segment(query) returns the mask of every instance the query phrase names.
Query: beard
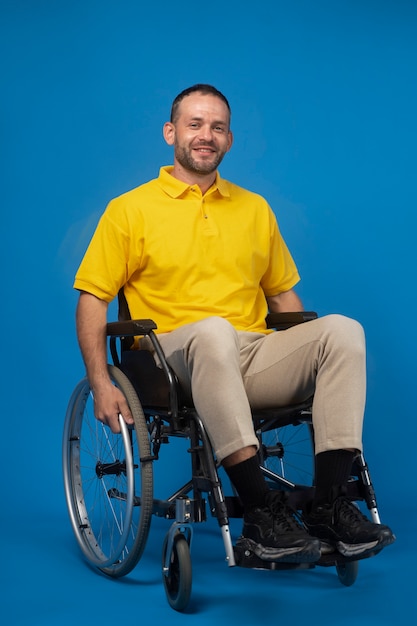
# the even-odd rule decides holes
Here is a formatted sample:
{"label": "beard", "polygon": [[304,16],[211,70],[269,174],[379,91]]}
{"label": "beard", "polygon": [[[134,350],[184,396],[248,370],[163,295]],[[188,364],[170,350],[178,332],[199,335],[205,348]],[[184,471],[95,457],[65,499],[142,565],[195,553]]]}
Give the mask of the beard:
{"label": "beard", "polygon": [[[192,157],[192,148],[187,148],[177,144],[175,147],[175,155],[176,159],[184,169],[190,172],[198,174],[210,174],[216,171],[225,154],[225,151],[212,153],[214,157],[214,160],[204,159],[198,160]],[[204,144],[205,147],[210,147],[206,144]]]}

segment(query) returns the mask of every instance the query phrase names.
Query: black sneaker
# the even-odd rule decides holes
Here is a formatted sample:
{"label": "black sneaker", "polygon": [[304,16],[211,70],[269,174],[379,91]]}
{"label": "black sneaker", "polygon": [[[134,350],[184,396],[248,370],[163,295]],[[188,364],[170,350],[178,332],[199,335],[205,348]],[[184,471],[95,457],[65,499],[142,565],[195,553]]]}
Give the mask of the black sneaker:
{"label": "black sneaker", "polygon": [[318,561],[320,557],[320,541],[307,533],[304,527],[298,520],[295,512],[286,505],[280,492],[270,491],[266,497],[266,506],[254,508],[245,513],[242,535],[236,543],[237,547],[251,552],[264,561],[288,563],[310,563]]}
{"label": "black sneaker", "polygon": [[308,514],[304,514],[303,519],[307,529],[311,535],[319,538],[322,544],[322,553],[336,550],[346,557],[362,557],[368,553],[375,552],[394,542],[396,538],[388,526],[372,522],[364,515],[354,503],[344,496],[337,497],[332,505],[319,506]]}

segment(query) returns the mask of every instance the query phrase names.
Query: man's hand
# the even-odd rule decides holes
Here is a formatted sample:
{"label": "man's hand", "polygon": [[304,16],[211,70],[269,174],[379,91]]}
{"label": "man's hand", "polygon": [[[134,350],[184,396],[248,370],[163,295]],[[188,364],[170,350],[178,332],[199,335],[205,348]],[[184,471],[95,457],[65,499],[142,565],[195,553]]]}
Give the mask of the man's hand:
{"label": "man's hand", "polygon": [[129,425],[133,425],[134,421],[130,409],[122,392],[109,381],[110,383],[101,385],[98,390],[93,390],[95,417],[101,422],[109,426],[113,433],[120,433],[119,414],[121,414],[125,422]]}

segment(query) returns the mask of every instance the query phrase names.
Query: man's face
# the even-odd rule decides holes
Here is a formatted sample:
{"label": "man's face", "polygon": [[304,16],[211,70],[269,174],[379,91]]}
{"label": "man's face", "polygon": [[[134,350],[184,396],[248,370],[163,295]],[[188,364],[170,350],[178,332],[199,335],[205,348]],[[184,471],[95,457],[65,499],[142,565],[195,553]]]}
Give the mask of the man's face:
{"label": "man's face", "polygon": [[219,98],[210,94],[202,94],[197,92],[184,97],[179,106],[177,117],[173,124],[166,124],[165,137],[168,143],[174,146],[174,153],[175,159],[182,168],[189,172],[201,175],[206,175],[215,172],[232,143],[232,135],[229,128],[230,122],[230,116],[226,104]]}

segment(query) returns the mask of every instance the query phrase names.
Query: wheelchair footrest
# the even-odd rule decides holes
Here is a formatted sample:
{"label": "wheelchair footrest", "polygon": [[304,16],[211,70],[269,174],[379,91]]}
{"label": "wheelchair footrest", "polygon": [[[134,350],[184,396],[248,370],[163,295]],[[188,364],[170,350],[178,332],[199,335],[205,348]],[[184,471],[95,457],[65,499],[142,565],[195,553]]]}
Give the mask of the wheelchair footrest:
{"label": "wheelchair footrest", "polygon": [[271,561],[267,561],[260,558],[250,550],[246,550],[243,546],[233,546],[236,566],[253,569],[272,570],[284,570],[307,569],[314,568],[315,564],[313,563],[288,563]]}
{"label": "wheelchair footrest", "polygon": [[323,554],[317,562],[313,563],[291,563],[268,561],[261,559],[251,551],[246,550],[240,546],[233,546],[236,566],[252,569],[271,570],[292,570],[311,569],[317,566],[330,567],[345,563],[353,562],[366,559],[375,556],[380,552],[382,548],[353,557],[347,557],[337,552]]}

